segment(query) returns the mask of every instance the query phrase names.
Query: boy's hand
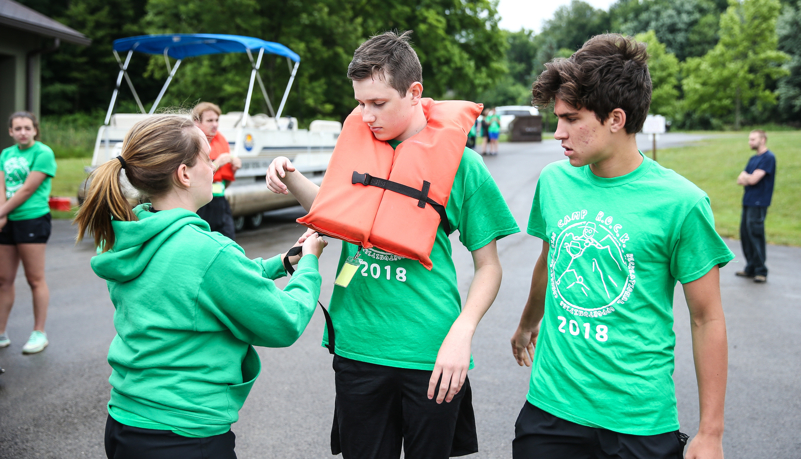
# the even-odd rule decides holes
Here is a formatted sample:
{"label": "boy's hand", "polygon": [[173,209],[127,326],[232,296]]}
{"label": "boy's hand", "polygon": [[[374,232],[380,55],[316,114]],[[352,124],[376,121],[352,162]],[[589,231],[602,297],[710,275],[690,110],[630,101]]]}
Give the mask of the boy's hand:
{"label": "boy's hand", "polygon": [[722,436],[706,435],[700,432],[699,432],[690,443],[685,458],[688,459],[723,459]]}
{"label": "boy's hand", "polygon": [[271,163],[267,171],[266,181],[269,189],[276,194],[288,194],[289,192],[284,182],[287,174],[295,171],[294,167],[289,159],[285,157],[277,157]]}
{"label": "boy's hand", "polygon": [[7,217],[0,217],[0,230],[2,230],[7,223]]}
{"label": "boy's hand", "polygon": [[[466,378],[470,362],[471,345],[474,329],[462,325],[458,318],[444,340],[439,350],[433,371],[429,382],[428,399],[433,399],[436,391],[436,401],[439,405],[444,401],[449,403],[461,389]],[[437,385],[441,377],[441,382],[437,391]]]}
{"label": "boy's hand", "polygon": [[519,366],[525,366],[530,367],[533,361],[536,343],[538,336],[540,325],[538,324],[532,329],[525,329],[519,326],[511,339],[511,342],[513,354]]}

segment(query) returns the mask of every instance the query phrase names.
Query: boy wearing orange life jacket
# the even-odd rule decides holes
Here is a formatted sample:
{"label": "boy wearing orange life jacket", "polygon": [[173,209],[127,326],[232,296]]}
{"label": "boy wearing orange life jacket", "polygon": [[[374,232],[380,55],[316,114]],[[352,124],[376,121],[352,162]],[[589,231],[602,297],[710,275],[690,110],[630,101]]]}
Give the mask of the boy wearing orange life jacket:
{"label": "boy wearing orange life jacket", "polygon": [[[436,228],[430,255],[416,260],[399,256],[403,250],[378,249],[377,228],[391,226],[393,215],[384,218],[379,207],[368,242],[376,241],[374,248],[343,242],[338,271],[348,262],[359,264],[347,287],[336,285],[330,303],[330,313],[336,332],[334,364],[337,393],[331,443],[333,455],[341,452],[344,458],[399,458],[402,446],[407,458],[444,458],[477,452],[476,434],[467,369],[472,368],[471,341],[477,325],[494,300],[500,286],[501,270],[495,240],[520,231],[499,190],[478,154],[453,141],[458,130],[467,138],[460,121],[471,116],[467,130],[481,107],[463,102],[450,105],[422,99],[422,66],[408,42],[410,31],[400,35],[390,32],[369,39],[356,50],[348,71],[359,107],[347,120],[337,146],[368,145],[347,155],[365,155],[365,164],[374,164],[376,159],[367,155],[388,155],[392,164],[390,175],[375,177],[390,180],[400,167],[401,158],[414,150],[425,155],[457,155],[455,176],[440,172],[407,185],[419,188],[421,183],[430,182],[432,195],[425,184],[419,202],[422,211],[439,222],[437,214],[425,202],[425,195],[442,201],[447,219]],[[267,184],[275,193],[292,193],[310,214],[303,221],[319,212],[334,174],[327,174],[321,189],[297,172],[287,158],[276,158],[268,169]],[[461,304],[448,234],[458,230],[460,242],[472,253],[476,271],[465,304]],[[397,200],[399,205],[418,205],[417,197],[403,196],[387,189],[382,200]],[[443,195],[437,196],[435,188],[451,180]],[[361,181],[353,183],[354,190],[374,188]],[[328,171],[338,168],[336,150]],[[460,114],[458,123],[447,122],[454,113]],[[330,344],[326,332],[323,343]],[[393,221],[401,227],[407,222]]]}

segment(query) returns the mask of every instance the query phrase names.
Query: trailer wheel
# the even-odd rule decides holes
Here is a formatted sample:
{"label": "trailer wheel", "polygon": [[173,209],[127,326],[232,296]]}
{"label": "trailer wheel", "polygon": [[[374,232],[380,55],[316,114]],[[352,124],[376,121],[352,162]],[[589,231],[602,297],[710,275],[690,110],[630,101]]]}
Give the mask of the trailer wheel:
{"label": "trailer wheel", "polygon": [[245,218],[245,224],[248,229],[255,229],[261,226],[263,219],[263,213],[260,212],[249,216]]}
{"label": "trailer wheel", "polygon": [[233,219],[235,232],[240,232],[244,229],[245,225],[245,217],[243,216],[238,216]]}

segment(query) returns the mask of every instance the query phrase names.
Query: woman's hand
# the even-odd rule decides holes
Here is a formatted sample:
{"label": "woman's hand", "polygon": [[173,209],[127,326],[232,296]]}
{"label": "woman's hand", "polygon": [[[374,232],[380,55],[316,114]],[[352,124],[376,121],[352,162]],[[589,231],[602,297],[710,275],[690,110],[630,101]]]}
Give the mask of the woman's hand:
{"label": "woman's hand", "polygon": [[323,239],[322,235],[315,232],[308,235],[303,235],[307,237],[302,243],[302,255],[313,254],[319,259],[320,255],[322,254],[323,250],[329,243]]}

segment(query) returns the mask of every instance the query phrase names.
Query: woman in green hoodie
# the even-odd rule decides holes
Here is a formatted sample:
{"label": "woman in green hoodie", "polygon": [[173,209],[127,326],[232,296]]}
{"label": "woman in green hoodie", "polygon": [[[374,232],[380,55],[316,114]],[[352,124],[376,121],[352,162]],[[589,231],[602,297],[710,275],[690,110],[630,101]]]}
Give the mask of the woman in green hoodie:
{"label": "woman in green hoodie", "polygon": [[[209,158],[209,142],[191,120],[177,116],[156,116],[137,123],[125,137],[121,156],[102,165],[93,173],[90,191],[76,218],[79,242],[87,230],[101,251],[90,263],[97,275],[106,280],[115,311],[114,322],[117,333],[109,348],[111,396],[104,441],[108,458],[234,458],[234,434],[230,430],[261,368],[254,346],[287,347],[297,340],[311,319],[320,291],[318,258],[326,244],[316,233],[308,232],[300,238],[301,256],[289,259],[297,264],[297,271],[282,292],[272,280],[286,275],[282,257],[250,260],[236,243],[215,232],[195,212],[212,199],[213,166]],[[151,201],[131,209],[120,186],[123,173],[134,188]]]}

